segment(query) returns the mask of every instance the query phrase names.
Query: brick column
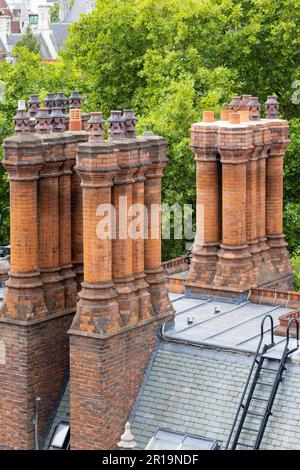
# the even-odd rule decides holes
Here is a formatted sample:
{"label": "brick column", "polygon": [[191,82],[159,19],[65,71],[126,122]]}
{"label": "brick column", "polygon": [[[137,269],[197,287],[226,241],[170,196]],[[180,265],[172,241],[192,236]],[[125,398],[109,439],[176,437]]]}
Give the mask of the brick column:
{"label": "brick column", "polygon": [[234,126],[220,129],[219,134],[219,141],[222,166],[222,242],[218,256],[219,258],[214,284],[216,286],[232,287],[240,291],[246,290],[250,287],[252,274],[251,271],[252,267],[251,256],[247,242],[246,219],[246,167],[249,156],[252,150],[252,130],[246,127]]}
{"label": "brick column", "polygon": [[139,228],[139,232],[133,242],[133,272],[135,279],[135,284],[137,288],[137,294],[139,301],[139,319],[143,320],[152,317],[153,314],[151,302],[151,297],[149,291],[149,286],[145,279],[145,243],[146,229],[147,215],[144,209],[145,205],[145,172],[151,163],[149,153],[150,153],[151,143],[148,142],[146,138],[139,137],[137,140],[138,154],[138,161],[139,165],[138,170],[135,175],[135,181],[133,185],[133,205],[139,205],[139,211],[137,215],[140,219]]}
{"label": "brick column", "polygon": [[258,173],[259,165],[258,160],[261,156],[264,149],[264,136],[263,127],[261,122],[251,121],[251,127],[253,131],[252,136],[253,151],[249,155],[249,160],[246,165],[247,198],[246,199],[246,221],[247,243],[252,256],[253,268],[253,283],[255,284],[261,270],[263,261],[261,254],[260,244],[258,236],[259,229],[261,228],[261,221],[258,222],[258,206],[261,193],[261,189],[258,185],[259,180],[258,179]]}
{"label": "brick column", "polygon": [[269,143],[270,137],[269,132],[269,128],[266,124],[262,128],[264,146],[259,154],[258,153],[257,170],[257,227],[258,247],[261,253],[262,259],[266,259],[269,248],[266,243],[266,160],[268,153]]}
{"label": "brick column", "polygon": [[221,237],[221,216],[220,197],[221,187],[220,162],[217,153],[217,128],[213,124],[209,125],[200,123],[193,126],[191,130],[191,146],[195,154],[196,168],[197,212],[197,233],[192,252],[192,260],[187,285],[191,282],[197,283],[212,284],[216,271],[217,255],[218,247]]}
{"label": "brick column", "polygon": [[63,280],[60,271],[60,253],[59,244],[60,240],[59,225],[59,182],[60,170],[63,165],[64,152],[63,139],[61,135],[53,134],[48,134],[43,136],[42,152],[44,163],[40,172],[38,210],[39,218],[39,264],[41,273],[46,304],[50,313],[54,313],[62,311],[65,306],[65,294]]}
{"label": "brick column", "polygon": [[66,314],[50,316],[44,300],[43,286],[39,269],[38,226],[38,204],[39,200],[38,181],[39,175],[44,163],[42,157],[42,141],[33,134],[14,136],[6,141],[4,145],[5,152],[4,165],[9,173],[10,183],[11,233],[11,270],[4,301],[1,307],[0,336],[1,340],[0,385],[0,420],[1,424],[0,449],[34,449],[34,429],[33,424],[35,400],[37,396],[41,397],[39,428],[39,436],[40,442],[51,414],[57,401],[68,366],[68,337],[66,333],[70,325],[70,315]]}
{"label": "brick column", "polygon": [[115,141],[116,147],[116,152],[119,169],[114,179],[113,197],[113,201],[116,212],[116,236],[113,242],[113,278],[118,295],[118,299],[120,307],[120,315],[124,325],[137,323],[139,314],[139,302],[133,268],[133,241],[129,233],[128,228],[132,221],[129,211],[133,202],[133,184],[135,181],[135,175],[139,164],[138,159],[138,151],[136,142],[132,139],[124,139]]}
{"label": "brick column", "polygon": [[288,130],[289,126],[287,121],[275,120],[277,121],[270,121],[271,139],[270,149],[267,161],[266,178],[266,186],[267,190],[266,199],[266,223],[267,243],[270,248],[270,255],[272,263],[278,274],[282,274],[291,275],[292,271],[288,256],[287,245],[284,239],[283,228],[283,161],[287,146],[289,142],[288,135]]}
{"label": "brick column", "polygon": [[37,204],[38,206],[37,183],[43,164],[41,152],[41,140],[34,136],[19,135],[6,140],[4,144],[5,155],[3,163],[9,174],[10,184],[10,207],[11,229],[10,235],[11,243],[11,269],[7,283],[7,289],[5,302],[6,306],[2,311],[2,316],[26,321],[46,315],[47,311],[44,301],[41,276],[39,270],[38,219]]}
{"label": "brick column", "polygon": [[83,238],[82,205],[82,191],[80,177],[77,172],[76,167],[76,148],[79,143],[87,142],[88,136],[87,132],[71,132],[71,131],[64,134],[66,143],[65,150],[65,158],[69,159],[73,164],[72,168],[71,185],[71,255],[73,270],[76,276],[77,288],[79,291],[81,288],[81,283],[83,280]]}
{"label": "brick column", "polygon": [[95,333],[106,334],[119,329],[119,306],[116,300],[116,293],[112,281],[112,241],[110,236],[103,238],[99,236],[98,225],[101,220],[99,216],[99,206],[104,205],[111,205],[111,194],[114,175],[117,169],[117,163],[113,145],[106,142],[96,144],[92,143],[81,144],[78,148],[77,169],[81,177],[83,193],[83,235],[84,257],[84,280],[76,315],[72,327],[72,331],[76,330],[83,334]]}
{"label": "brick column", "polygon": [[62,278],[65,291],[65,308],[73,308],[76,306],[77,292],[76,275],[73,270],[72,257],[72,244],[71,221],[71,185],[72,169],[74,165],[74,160],[66,151],[66,145],[64,145],[64,159],[59,178],[59,262],[61,271],[60,272]]}
{"label": "brick column", "polygon": [[148,236],[145,242],[145,268],[146,280],[149,285],[149,289],[151,296],[151,301],[154,315],[161,317],[173,315],[174,310],[169,298],[166,286],[166,278],[161,263],[161,214],[159,210],[157,219],[154,215],[161,206],[161,183],[164,169],[167,164],[166,150],[167,144],[161,137],[155,136],[147,138],[151,143],[151,147],[150,156],[151,164],[146,172],[145,191],[145,203],[148,213]]}

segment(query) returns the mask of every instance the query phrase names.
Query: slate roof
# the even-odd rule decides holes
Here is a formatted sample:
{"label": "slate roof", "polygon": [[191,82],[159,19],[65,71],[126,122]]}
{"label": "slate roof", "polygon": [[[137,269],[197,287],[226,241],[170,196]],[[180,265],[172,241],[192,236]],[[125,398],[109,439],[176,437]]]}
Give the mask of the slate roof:
{"label": "slate roof", "polygon": [[[157,352],[151,368],[146,377],[132,417],[132,430],[139,448],[143,450],[158,427],[192,434],[212,439],[216,439],[224,446],[230,431],[241,393],[253,358],[242,355],[201,349],[189,346],[172,345],[162,342]],[[280,386],[273,408],[274,414],[270,419],[260,448],[274,450],[300,449],[300,366],[289,364],[285,380]],[[250,437],[245,435],[243,443]]]}
{"label": "slate roof", "polygon": [[53,414],[51,421],[50,419],[50,424],[45,434],[46,434],[42,448],[45,450],[47,450],[52,436],[55,428],[62,417],[63,417],[70,413],[70,386],[69,381],[65,386],[57,407]]}
{"label": "slate roof", "polygon": [[[144,449],[158,428],[184,433],[219,441],[221,448],[225,446],[252,362],[259,338],[260,324],[264,315],[269,312],[274,318],[275,326],[278,322],[278,315],[290,310],[280,307],[254,304],[245,300],[239,304],[230,303],[213,299],[188,298],[177,294],[169,294],[177,312],[174,324],[166,325],[164,339],[159,341],[149,363],[135,404],[129,418],[132,425],[132,430],[139,449]],[[270,417],[260,449],[280,450],[300,449],[300,352],[290,355],[284,382],[280,384],[273,408],[274,415]],[[46,441],[47,446],[58,420],[69,411],[69,389],[68,386],[54,415]],[[285,339],[276,336],[277,346],[267,354],[275,355],[282,349]],[[268,368],[274,369],[279,365],[272,358],[268,363]],[[248,423],[254,429],[259,424],[253,416]],[[250,435],[244,434],[242,442],[250,444]],[[193,316],[195,322],[191,325],[187,325],[187,316]],[[216,305],[220,312],[214,313]],[[244,345],[238,346],[242,339]],[[255,411],[260,411],[259,405]]]}
{"label": "slate roof", "polygon": [[82,0],[75,0],[73,5],[68,15],[65,20],[66,23],[70,23],[79,21],[80,17],[80,15],[88,13],[87,12],[87,6],[86,1]]}

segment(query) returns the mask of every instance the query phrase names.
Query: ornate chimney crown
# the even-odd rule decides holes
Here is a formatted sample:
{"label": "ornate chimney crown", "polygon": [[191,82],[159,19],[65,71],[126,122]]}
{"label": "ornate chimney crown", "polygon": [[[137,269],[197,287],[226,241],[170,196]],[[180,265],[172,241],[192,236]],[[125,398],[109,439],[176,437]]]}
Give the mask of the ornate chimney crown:
{"label": "ornate chimney crown", "polygon": [[111,111],[111,115],[109,119],[108,118],[109,128],[109,139],[112,140],[117,140],[123,138],[124,138],[124,130],[125,126],[121,111]]}
{"label": "ornate chimney crown", "polygon": [[76,109],[74,108],[81,109],[81,102],[82,100],[80,95],[78,91],[73,91],[71,94],[70,98],[69,96],[69,101],[70,109]]}
{"label": "ornate chimney crown", "polygon": [[46,134],[50,133],[51,129],[51,118],[49,114],[49,109],[47,108],[40,108],[37,115],[36,116],[36,124],[35,129],[37,133],[42,134]]}
{"label": "ornate chimney crown", "polygon": [[248,102],[249,112],[249,117],[251,121],[258,121],[260,118],[260,108],[261,106],[258,100],[258,97],[252,97],[250,101]]}
{"label": "ornate chimney crown", "polygon": [[52,110],[56,105],[56,95],[53,93],[48,93],[44,101],[44,105],[48,110],[48,114],[51,114]]}
{"label": "ornate chimney crown", "polygon": [[64,132],[66,129],[65,120],[65,116],[62,111],[62,108],[60,107],[56,107],[52,109],[51,119],[52,131],[55,132]]}
{"label": "ornate chimney crown", "polygon": [[242,111],[248,111],[249,109],[249,108],[248,104],[252,97],[251,95],[242,95],[242,100],[241,100],[239,109]]}
{"label": "ornate chimney crown", "polygon": [[40,107],[41,103],[37,94],[32,94],[31,96],[30,94],[30,99],[28,101],[28,113],[30,118],[34,118],[38,112],[38,111]]}
{"label": "ornate chimney crown", "polygon": [[136,137],[137,134],[136,125],[138,121],[136,117],[131,109],[124,109],[123,112],[124,127],[125,137],[128,138],[132,138]]}
{"label": "ornate chimney crown", "polygon": [[269,119],[277,119],[279,114],[279,103],[276,96],[274,95],[269,95],[265,104],[266,114],[266,118]]}
{"label": "ornate chimney crown", "polygon": [[241,101],[239,96],[234,96],[229,104],[230,109],[233,111],[237,112],[239,110],[240,104]]}
{"label": "ornate chimney crown", "polygon": [[99,142],[103,140],[104,140],[105,128],[105,119],[104,121],[102,112],[93,112],[95,113],[91,113],[91,117],[88,123],[89,141],[92,142]]}
{"label": "ornate chimney crown", "polygon": [[21,133],[29,133],[30,131],[29,124],[30,120],[28,115],[27,114],[26,110],[22,109],[17,109],[16,114],[14,118],[15,134]]}
{"label": "ornate chimney crown", "polygon": [[68,100],[64,92],[58,92],[56,96],[56,107],[58,107],[62,109],[62,113],[65,114],[67,113],[67,110]]}

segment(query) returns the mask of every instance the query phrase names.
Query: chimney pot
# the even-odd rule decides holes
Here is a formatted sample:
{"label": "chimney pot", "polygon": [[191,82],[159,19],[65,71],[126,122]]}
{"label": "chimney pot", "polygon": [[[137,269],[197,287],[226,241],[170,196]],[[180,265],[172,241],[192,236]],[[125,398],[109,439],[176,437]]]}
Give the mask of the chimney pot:
{"label": "chimney pot", "polygon": [[70,110],[73,109],[81,109],[81,104],[82,100],[80,95],[78,91],[73,91],[70,96],[69,99]]}
{"label": "chimney pot", "polygon": [[38,112],[41,103],[39,99],[37,94],[32,94],[31,96],[30,94],[30,98],[28,101],[28,111],[30,118],[34,118]]}
{"label": "chimney pot", "polygon": [[279,114],[279,103],[276,96],[275,95],[271,95],[267,97],[267,100],[265,104],[266,116],[267,119],[277,119]]}
{"label": "chimney pot", "polygon": [[221,112],[221,121],[227,121],[229,120],[229,116],[230,110],[228,109],[222,109]]}
{"label": "chimney pot", "polygon": [[14,119],[15,133],[18,134],[23,134],[28,133],[30,132],[29,123],[29,117],[27,114],[26,109],[22,108],[18,108],[15,115]]}
{"label": "chimney pot", "polygon": [[243,111],[239,111],[240,117],[240,121],[243,122],[248,122],[250,119],[249,115],[249,111],[247,110],[241,110]]}
{"label": "chimney pot", "polygon": [[35,129],[37,133],[42,134],[47,134],[51,132],[51,117],[49,116],[49,112],[48,108],[40,108],[37,115],[36,116],[36,124]]}
{"label": "chimney pot", "polygon": [[214,122],[215,118],[215,114],[214,111],[204,111],[203,114],[203,122],[208,122],[206,123],[213,122]]}
{"label": "chimney pot", "polygon": [[65,116],[62,111],[62,108],[60,107],[54,107],[52,111],[51,118],[52,131],[55,132],[64,132],[66,129],[65,120]]}
{"label": "chimney pot", "polygon": [[249,109],[249,117],[251,121],[256,121],[260,120],[260,104],[258,100],[258,97],[252,97],[250,101],[249,99],[248,105]]}
{"label": "chimney pot", "polygon": [[230,111],[229,118],[229,123],[232,124],[240,124],[241,122],[241,116],[239,112],[236,112],[232,111],[231,113]]}
{"label": "chimney pot", "polygon": [[240,101],[240,96],[234,96],[229,104],[230,110],[235,111],[233,112],[237,112],[239,110],[241,99]]}
{"label": "chimney pot", "polygon": [[51,114],[52,110],[56,105],[56,95],[53,93],[48,93],[45,98],[44,103],[45,108],[48,108],[48,114]]}
{"label": "chimney pot", "polygon": [[111,115],[109,119],[108,118],[109,128],[109,139],[112,140],[116,140],[124,138],[124,131],[125,125],[124,120],[122,116],[122,112],[114,110],[115,111],[111,111]]}
{"label": "chimney pot", "polygon": [[58,92],[56,96],[56,107],[58,107],[62,109],[63,114],[67,114],[67,110],[68,100],[64,92]]}
{"label": "chimney pot", "polygon": [[249,109],[248,102],[251,100],[252,96],[250,95],[242,95],[242,101],[241,99],[239,110],[242,111],[248,111]]}
{"label": "chimney pot", "polygon": [[136,125],[138,121],[136,117],[131,109],[124,109],[123,111],[123,115],[125,131],[125,137],[128,138],[135,138],[137,134]]}
{"label": "chimney pot", "polygon": [[105,121],[103,118],[103,113],[101,112],[93,112],[95,113],[91,113],[91,117],[88,123],[89,141],[92,142],[99,142],[104,140],[105,128]]}
{"label": "chimney pot", "polygon": [[82,123],[81,114],[81,110],[76,108],[72,108],[71,110],[70,108],[70,113],[69,130],[72,131],[81,131],[82,129]]}

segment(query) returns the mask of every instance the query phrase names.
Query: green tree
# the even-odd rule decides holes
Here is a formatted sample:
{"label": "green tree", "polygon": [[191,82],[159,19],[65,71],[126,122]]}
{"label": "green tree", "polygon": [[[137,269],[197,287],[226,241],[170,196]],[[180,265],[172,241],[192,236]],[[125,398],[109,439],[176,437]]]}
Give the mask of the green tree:
{"label": "green tree", "polygon": [[25,34],[22,35],[21,39],[17,41],[16,46],[17,51],[20,47],[25,47],[31,52],[37,55],[40,51],[40,45],[38,41],[35,37],[29,25],[26,30]]}
{"label": "green tree", "polygon": [[58,3],[54,3],[51,8],[51,22],[56,23],[54,22],[59,22],[59,5]]}

